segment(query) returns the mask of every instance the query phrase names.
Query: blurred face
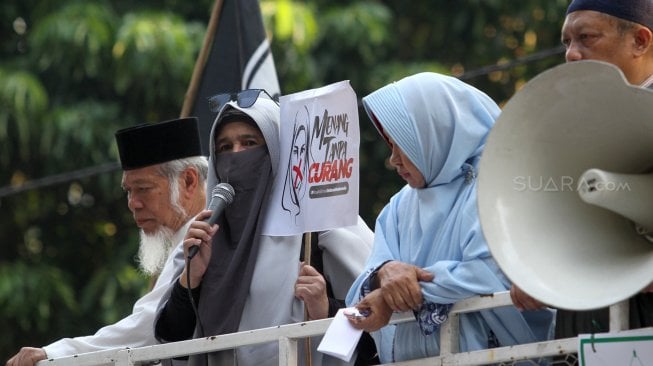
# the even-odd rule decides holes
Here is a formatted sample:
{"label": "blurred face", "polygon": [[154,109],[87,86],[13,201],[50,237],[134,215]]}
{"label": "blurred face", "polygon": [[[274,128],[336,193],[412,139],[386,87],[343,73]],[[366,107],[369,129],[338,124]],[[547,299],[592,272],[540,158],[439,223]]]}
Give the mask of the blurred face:
{"label": "blurred face", "polygon": [[172,205],[170,191],[169,183],[167,178],[158,174],[156,166],[151,166],[133,170],[124,171],[123,175],[122,186],[127,194],[129,208],[132,213],[138,227],[142,229],[145,234],[152,235],[158,231],[163,227],[176,231],[186,222],[185,217],[177,208]]}
{"label": "blurred face", "polygon": [[595,11],[584,10],[570,13],[566,18],[562,28],[561,42],[567,47],[565,57],[567,62],[583,60],[594,60],[603,61],[613,64],[621,69],[627,77],[632,64],[631,52],[633,32],[620,32],[617,26],[619,22],[614,18]]}
{"label": "blurred face", "polygon": [[404,153],[395,143],[392,139],[388,137],[388,140],[391,145],[392,152],[389,161],[392,166],[396,169],[398,175],[402,177],[407,183],[407,184],[413,188],[423,188],[426,184],[424,177]]}
{"label": "blurred face", "polygon": [[215,144],[216,148],[216,153],[231,152],[238,152],[259,146],[265,145],[265,141],[263,136],[259,129],[246,122],[233,121],[235,122],[230,122],[223,126],[216,138]]}

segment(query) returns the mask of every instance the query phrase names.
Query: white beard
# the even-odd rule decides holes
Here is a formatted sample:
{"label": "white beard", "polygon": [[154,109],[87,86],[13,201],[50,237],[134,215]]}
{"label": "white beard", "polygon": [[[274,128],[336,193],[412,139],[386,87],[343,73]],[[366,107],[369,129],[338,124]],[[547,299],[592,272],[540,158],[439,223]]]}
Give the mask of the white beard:
{"label": "white beard", "polygon": [[175,243],[172,240],[174,233],[170,228],[162,227],[153,234],[147,234],[141,230],[140,233],[140,244],[137,259],[140,265],[141,270],[148,275],[157,275],[162,270],[169,255],[174,248]]}

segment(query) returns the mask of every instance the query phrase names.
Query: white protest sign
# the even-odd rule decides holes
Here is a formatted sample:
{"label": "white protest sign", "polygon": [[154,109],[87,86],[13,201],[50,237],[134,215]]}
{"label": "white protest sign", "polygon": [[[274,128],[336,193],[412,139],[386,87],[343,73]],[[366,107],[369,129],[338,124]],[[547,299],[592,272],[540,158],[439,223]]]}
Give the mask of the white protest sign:
{"label": "white protest sign", "polygon": [[585,334],[579,334],[579,365],[584,366],[625,365],[636,366],[653,365],[653,328],[644,328],[640,329],[615,333]]}
{"label": "white protest sign", "polygon": [[347,80],[333,84],[280,97],[281,120],[280,135],[280,161],[272,190],[270,205],[261,234],[275,236],[294,235],[346,226],[355,225],[357,221],[359,196],[359,154],[360,136],[357,101],[356,95]]}

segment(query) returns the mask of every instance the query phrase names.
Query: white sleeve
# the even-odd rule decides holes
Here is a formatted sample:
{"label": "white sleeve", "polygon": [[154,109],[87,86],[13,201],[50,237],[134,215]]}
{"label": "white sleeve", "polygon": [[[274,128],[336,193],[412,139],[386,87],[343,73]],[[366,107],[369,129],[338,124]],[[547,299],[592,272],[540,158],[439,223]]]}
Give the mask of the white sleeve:
{"label": "white sleeve", "polygon": [[71,338],[64,338],[44,347],[48,358],[55,358],[83,353],[116,348],[135,347],[141,347],[158,343],[154,336],[154,321],[157,309],[162,298],[167,297],[171,289],[170,285],[183,268],[183,246],[178,245],[168,259],[152,290],[142,297],[135,303],[131,314],[117,322],[99,329],[94,335]]}

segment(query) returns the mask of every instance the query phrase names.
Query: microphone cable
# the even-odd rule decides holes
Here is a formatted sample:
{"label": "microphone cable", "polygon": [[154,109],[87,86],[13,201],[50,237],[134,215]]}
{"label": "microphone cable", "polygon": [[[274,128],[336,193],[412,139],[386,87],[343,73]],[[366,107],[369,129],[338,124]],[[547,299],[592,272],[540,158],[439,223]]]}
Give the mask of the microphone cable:
{"label": "microphone cable", "polygon": [[[190,254],[186,258],[187,279],[186,282],[187,288],[187,292],[189,296],[191,305],[196,319],[196,323],[199,329],[201,339],[205,337],[203,325],[200,318],[197,305],[192,294],[190,281],[191,265],[191,261],[192,257]],[[208,352],[203,353],[205,360],[205,365],[208,365]]]}
{"label": "microphone cable", "polygon": [[187,276],[186,283],[186,288],[190,301],[194,314],[196,318],[196,322],[199,328],[200,334],[201,337],[205,337],[203,325],[200,318],[198,310],[197,305],[192,294],[191,286],[190,282],[191,262],[191,256],[189,255],[186,259]]}

